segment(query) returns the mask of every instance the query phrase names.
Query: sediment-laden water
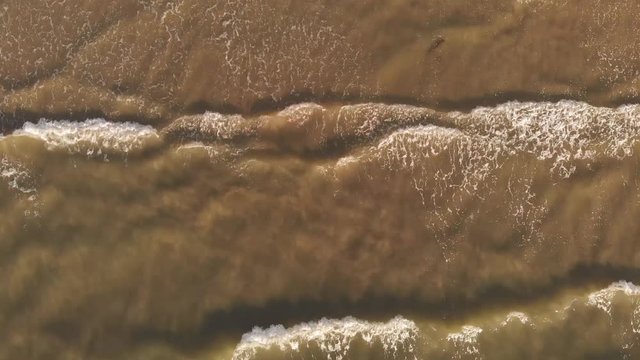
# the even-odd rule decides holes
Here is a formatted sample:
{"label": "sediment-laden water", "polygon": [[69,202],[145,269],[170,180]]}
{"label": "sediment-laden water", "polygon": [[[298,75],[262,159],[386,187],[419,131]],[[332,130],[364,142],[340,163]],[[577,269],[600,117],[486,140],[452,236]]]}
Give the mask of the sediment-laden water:
{"label": "sediment-laden water", "polygon": [[[239,359],[298,356],[416,358],[480,356],[485,346],[487,358],[520,356],[523,339],[505,339],[505,349],[496,349],[491,336],[503,339],[501,320],[481,320],[493,329],[478,339],[482,326],[457,324],[481,310],[496,305],[506,316],[531,300],[545,302],[564,288],[604,287],[619,276],[636,276],[638,226],[634,220],[639,209],[637,140],[640,129],[640,108],[634,105],[605,109],[570,100],[554,103],[510,103],[463,112],[441,112],[405,105],[364,104],[323,106],[309,103],[291,106],[277,113],[253,117],[210,113],[179,118],[160,132],[149,126],[96,119],[79,122],[41,120],[26,125],[0,140],[2,186],[0,196],[3,215],[1,226],[5,287],[2,308],[8,336],[22,339],[6,347],[7,356],[34,348],[116,356],[142,344],[167,342],[174,352],[205,351],[218,337],[250,331],[251,326],[283,321],[294,327],[255,331],[243,337],[233,356]],[[532,359],[553,355],[579,358],[593,353],[634,354],[637,289],[631,283],[620,283],[590,295],[578,291],[572,301],[554,302],[545,311],[535,310],[539,325],[518,330],[541,340],[538,348],[526,350]],[[575,337],[572,322],[583,322],[587,333],[601,331],[612,338],[589,346],[547,343],[546,337]],[[366,319],[321,320],[316,318],[352,312]],[[400,316],[386,323],[371,321],[394,313]],[[620,306],[620,319],[610,317],[612,307]]]}
{"label": "sediment-laden water", "polygon": [[0,0],[0,353],[0,359],[414,359],[640,359],[640,280],[640,134],[638,17],[639,3],[629,0],[484,1],[346,1]]}

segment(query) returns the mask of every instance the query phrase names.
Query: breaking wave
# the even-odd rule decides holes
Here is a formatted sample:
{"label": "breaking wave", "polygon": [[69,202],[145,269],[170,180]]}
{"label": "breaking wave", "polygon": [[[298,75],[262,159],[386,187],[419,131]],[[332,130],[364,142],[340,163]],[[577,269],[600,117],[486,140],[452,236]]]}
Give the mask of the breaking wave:
{"label": "breaking wave", "polygon": [[92,119],[81,122],[61,121],[51,121],[42,119],[37,123],[25,123],[22,128],[13,132],[13,136],[25,136],[43,141],[49,149],[61,149],[73,153],[83,153],[89,156],[99,156],[105,153],[120,153],[125,154],[140,150],[159,139],[157,132],[152,127],[129,122],[119,123],[109,122],[103,119]]}
{"label": "breaking wave", "polygon": [[[497,310],[486,316],[466,319],[471,322],[463,325],[450,325],[438,320],[417,318],[416,322],[398,316],[385,323],[358,320],[350,317],[340,320],[323,319],[317,322],[304,323],[288,328],[279,325],[264,329],[256,328],[243,336],[233,355],[233,360],[274,359],[317,359],[338,360],[370,358],[381,359],[483,359],[546,358],[552,356],[570,359],[577,359],[593,356],[604,356],[610,358],[632,359],[640,353],[637,345],[640,338],[640,292],[634,284],[620,280],[608,287],[588,294],[573,294],[550,299],[544,307],[530,306],[526,312],[514,311],[504,314]],[[574,348],[552,339],[571,338],[575,344],[582,344]],[[597,333],[611,335],[594,338]]]}

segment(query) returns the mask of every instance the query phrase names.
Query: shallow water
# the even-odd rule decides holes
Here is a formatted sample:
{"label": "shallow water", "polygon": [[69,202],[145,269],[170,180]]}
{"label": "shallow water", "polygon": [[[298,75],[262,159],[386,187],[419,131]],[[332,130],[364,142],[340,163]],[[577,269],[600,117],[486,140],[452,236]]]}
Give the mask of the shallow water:
{"label": "shallow water", "polygon": [[640,107],[637,100],[640,48],[632,34],[639,27],[636,1],[399,1],[116,1],[0,0],[0,184],[0,359],[630,359],[640,358],[640,241],[640,178]]}

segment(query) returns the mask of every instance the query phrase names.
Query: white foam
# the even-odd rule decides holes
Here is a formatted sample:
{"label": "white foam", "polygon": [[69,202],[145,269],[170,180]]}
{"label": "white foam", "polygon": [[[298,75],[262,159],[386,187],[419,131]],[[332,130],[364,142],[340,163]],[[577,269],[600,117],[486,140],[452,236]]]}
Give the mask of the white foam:
{"label": "white foam", "polygon": [[196,141],[181,145],[176,148],[176,152],[179,153],[184,152],[188,154],[196,152],[196,153],[200,152],[206,154],[211,161],[215,163],[224,162],[228,165],[232,165],[236,164],[230,159],[242,154],[242,150],[234,147],[218,144],[211,145]]}
{"label": "white foam", "polygon": [[361,160],[358,157],[354,156],[345,156],[337,160],[335,167],[339,168],[351,166],[357,163]]}
{"label": "white foam", "polygon": [[153,127],[130,122],[118,123],[109,122],[103,119],[90,119],[82,122],[60,121],[51,121],[42,119],[37,123],[25,123],[23,128],[15,131],[12,136],[26,136],[42,140],[46,143],[49,148],[58,149],[65,149],[74,153],[84,152],[88,155],[100,155],[106,151],[114,151],[126,153],[143,148],[148,140],[160,138]]}
{"label": "white foam", "polygon": [[507,314],[506,318],[500,325],[505,326],[512,322],[517,321],[524,325],[525,325],[530,323],[530,319],[525,313],[521,312],[514,311]]}
{"label": "white foam", "polygon": [[9,187],[10,188],[18,191],[24,194],[30,194],[36,192],[33,179],[31,174],[25,167],[18,163],[11,161],[6,158],[2,158],[0,161],[0,178],[4,179]]}
{"label": "white foam", "polygon": [[[546,102],[511,102],[493,107],[480,107],[468,113],[452,112],[448,114],[456,129],[427,125],[395,130],[369,149],[370,159],[390,170],[391,175],[401,170],[405,172],[429,213],[427,226],[434,232],[445,257],[455,253],[456,245],[446,233],[446,225],[451,216],[469,216],[468,209],[454,205],[466,203],[468,196],[484,200],[497,189],[493,186],[500,169],[506,165],[513,166],[512,160],[519,156],[529,157],[543,162],[552,180],[560,180],[571,177],[580,166],[588,167],[600,161],[620,160],[632,155],[640,135],[640,105],[631,105],[614,108],[602,108],[575,101],[561,101],[556,103]],[[532,189],[532,177],[515,177],[508,180],[507,192],[509,196],[505,205],[524,232],[523,242],[539,241],[542,237],[537,224],[545,217],[548,210],[543,199],[538,199]]]}
{"label": "white foam", "polygon": [[464,325],[460,332],[452,333],[447,335],[446,339],[453,344],[456,349],[455,358],[460,359],[468,355],[473,355],[476,359],[480,358],[480,351],[478,345],[478,338],[483,331],[483,329],[479,327],[468,325]]}
{"label": "white foam", "polygon": [[469,114],[451,113],[461,125],[468,127],[468,132],[492,141],[501,147],[496,149],[508,154],[523,153],[531,154],[541,160],[553,160],[552,172],[565,178],[572,175],[576,167],[575,160],[594,160],[600,157],[615,158],[620,159],[631,155],[634,147],[640,135],[640,105],[630,105],[613,108],[596,107],[581,102],[564,100],[556,103],[544,102],[511,102],[494,107],[481,107],[474,110]]}
{"label": "white foam", "polygon": [[419,126],[402,129],[395,131],[385,138],[377,145],[377,149],[386,160],[395,164],[399,162],[405,167],[415,167],[418,160],[436,156],[448,149],[454,139],[464,136],[459,130],[440,127],[433,125],[421,125]]}
{"label": "white foam", "polygon": [[249,333],[243,335],[241,342],[236,348],[233,356],[233,360],[244,360],[253,359],[259,351],[274,348],[284,351],[295,352],[303,350],[312,344],[319,347],[326,356],[326,359],[335,360],[340,360],[346,357],[353,341],[360,338],[370,344],[377,342],[381,343],[385,354],[392,356],[402,350],[406,354],[414,353],[419,332],[418,328],[414,322],[398,316],[385,323],[364,321],[349,317],[339,320],[324,318],[317,322],[303,323],[287,329],[280,325],[271,326],[267,329],[255,328]]}
{"label": "white foam", "polygon": [[374,134],[386,125],[399,126],[415,125],[426,115],[432,113],[429,109],[407,105],[392,105],[377,103],[362,103],[364,104],[347,105],[340,107],[336,124],[338,134],[342,131],[341,128],[345,128],[348,134],[355,126],[355,135],[363,137],[368,137]]}
{"label": "white foam", "polygon": [[282,110],[277,114],[280,116],[287,117],[291,119],[298,119],[299,121],[303,121],[309,119],[315,115],[324,113],[326,110],[326,108],[318,104],[310,102],[300,103],[291,105]]}
{"label": "white foam", "polygon": [[219,139],[231,139],[238,135],[246,132],[245,124],[246,122],[245,118],[239,115],[230,115],[213,112],[206,112],[199,117],[200,122],[196,122],[199,126],[198,131],[209,134],[214,135]]}
{"label": "white foam", "polygon": [[621,293],[628,296],[640,296],[640,287],[630,282],[622,281],[612,283],[609,287],[589,294],[587,304],[599,308],[611,316],[611,309],[613,301],[616,295]]}

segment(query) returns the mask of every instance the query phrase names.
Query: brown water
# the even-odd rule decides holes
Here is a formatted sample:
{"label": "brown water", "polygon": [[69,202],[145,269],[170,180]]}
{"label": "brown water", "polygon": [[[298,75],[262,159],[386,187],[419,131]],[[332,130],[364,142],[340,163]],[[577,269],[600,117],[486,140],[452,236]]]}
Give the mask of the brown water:
{"label": "brown water", "polygon": [[489,0],[472,1],[346,0],[338,1],[0,0],[0,231],[0,359],[635,359],[640,358],[640,288],[640,174],[640,87],[639,1]]}

